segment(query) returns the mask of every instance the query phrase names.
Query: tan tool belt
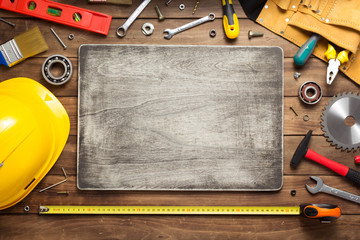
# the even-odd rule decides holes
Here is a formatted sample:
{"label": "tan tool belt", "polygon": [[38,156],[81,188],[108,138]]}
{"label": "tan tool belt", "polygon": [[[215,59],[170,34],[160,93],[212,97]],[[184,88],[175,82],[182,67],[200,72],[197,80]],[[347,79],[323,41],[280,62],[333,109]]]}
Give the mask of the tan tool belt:
{"label": "tan tool belt", "polygon": [[360,84],[360,56],[359,50],[360,36],[360,0],[268,0],[263,7],[256,19],[256,22],[294,43],[299,46],[303,45],[314,32],[324,37],[319,42],[313,54],[319,58],[327,62],[324,56],[327,46],[328,40],[339,47],[338,52],[344,49],[348,50],[352,53],[349,58],[349,62],[345,63],[340,66],[340,70],[358,84]]}

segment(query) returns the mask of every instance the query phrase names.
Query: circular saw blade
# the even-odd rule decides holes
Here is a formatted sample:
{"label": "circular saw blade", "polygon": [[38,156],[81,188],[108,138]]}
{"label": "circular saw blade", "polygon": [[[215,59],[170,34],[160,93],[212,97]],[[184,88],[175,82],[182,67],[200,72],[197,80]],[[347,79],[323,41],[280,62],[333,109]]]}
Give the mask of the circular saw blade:
{"label": "circular saw blade", "polygon": [[[324,136],[328,138],[327,140],[337,147],[347,151],[356,150],[360,145],[360,96],[357,94],[347,93],[343,93],[333,97],[325,107],[322,112],[321,120],[322,129],[325,133]],[[355,119],[355,123],[353,125],[349,126],[344,122],[347,117],[352,117]]]}

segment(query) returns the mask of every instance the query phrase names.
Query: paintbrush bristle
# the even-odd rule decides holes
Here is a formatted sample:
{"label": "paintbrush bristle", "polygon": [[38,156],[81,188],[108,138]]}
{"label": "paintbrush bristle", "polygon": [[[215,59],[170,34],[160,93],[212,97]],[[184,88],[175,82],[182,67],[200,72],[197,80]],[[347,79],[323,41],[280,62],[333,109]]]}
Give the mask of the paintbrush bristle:
{"label": "paintbrush bristle", "polygon": [[19,35],[14,38],[17,45],[23,56],[22,60],[26,59],[27,58],[38,54],[47,50],[48,50],[48,46],[43,37],[38,27],[36,26]]}

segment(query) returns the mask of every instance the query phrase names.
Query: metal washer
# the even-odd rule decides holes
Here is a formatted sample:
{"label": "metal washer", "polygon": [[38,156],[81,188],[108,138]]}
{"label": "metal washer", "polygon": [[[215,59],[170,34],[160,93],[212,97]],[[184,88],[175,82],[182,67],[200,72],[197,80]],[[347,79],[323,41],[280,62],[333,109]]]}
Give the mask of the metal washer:
{"label": "metal washer", "polygon": [[[49,83],[53,85],[60,85],[64,84],[69,81],[72,75],[73,71],[73,69],[71,61],[66,57],[62,55],[52,55],[45,60],[42,66],[42,73],[45,80]],[[57,63],[60,63],[64,68],[64,73],[57,77],[52,74],[50,70],[52,66]]]}

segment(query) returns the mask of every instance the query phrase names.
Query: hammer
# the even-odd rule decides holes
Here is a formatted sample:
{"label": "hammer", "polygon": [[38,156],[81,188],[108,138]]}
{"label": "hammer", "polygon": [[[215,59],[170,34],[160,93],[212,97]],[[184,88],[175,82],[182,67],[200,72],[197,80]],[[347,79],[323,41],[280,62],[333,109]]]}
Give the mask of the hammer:
{"label": "hammer", "polygon": [[302,159],[304,157],[308,159],[312,160],[320,164],[349,179],[358,184],[360,184],[360,172],[359,172],[339,163],[336,162],[326,158],[323,156],[315,152],[308,148],[308,144],[309,144],[312,132],[312,130],[309,130],[307,134],[304,138],[300,143],[292,158],[291,163],[292,166],[297,167]]}

